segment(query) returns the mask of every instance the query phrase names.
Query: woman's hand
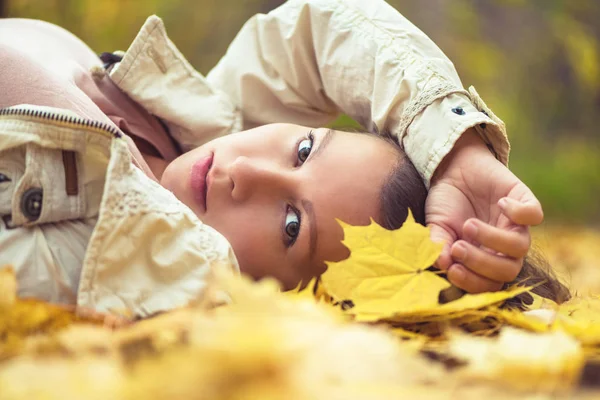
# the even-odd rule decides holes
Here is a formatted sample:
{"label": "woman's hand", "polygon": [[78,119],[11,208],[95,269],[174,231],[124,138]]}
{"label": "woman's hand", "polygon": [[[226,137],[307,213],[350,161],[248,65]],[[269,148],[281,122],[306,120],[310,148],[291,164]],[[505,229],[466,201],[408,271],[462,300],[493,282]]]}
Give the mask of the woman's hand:
{"label": "woman's hand", "polygon": [[543,220],[542,207],[530,189],[494,157],[474,130],[468,130],[459,140],[437,169],[432,181],[426,204],[426,222],[431,228],[431,236],[434,241],[446,243],[435,267],[446,271],[450,282],[466,291],[474,293],[498,290],[507,282],[514,280],[522,268],[523,259],[530,247],[531,239],[528,226],[540,224]]}

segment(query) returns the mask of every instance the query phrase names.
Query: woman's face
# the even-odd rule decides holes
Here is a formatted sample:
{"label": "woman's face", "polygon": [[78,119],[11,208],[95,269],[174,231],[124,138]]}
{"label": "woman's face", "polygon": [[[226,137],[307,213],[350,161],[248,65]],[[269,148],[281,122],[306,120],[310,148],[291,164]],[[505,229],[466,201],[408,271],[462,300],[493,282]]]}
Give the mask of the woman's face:
{"label": "woman's face", "polygon": [[279,280],[286,289],[293,288],[301,281],[307,281],[325,270],[324,260],[337,261],[348,257],[348,250],[340,243],[344,233],[335,218],[354,225],[367,225],[370,217],[378,219],[380,190],[399,157],[398,150],[391,144],[368,135],[322,129],[315,129],[289,124],[272,124],[219,138],[180,156],[167,167],[161,179],[161,184],[172,192],[196,213],[201,220],[223,234],[231,244],[243,272],[255,278],[271,276]]}

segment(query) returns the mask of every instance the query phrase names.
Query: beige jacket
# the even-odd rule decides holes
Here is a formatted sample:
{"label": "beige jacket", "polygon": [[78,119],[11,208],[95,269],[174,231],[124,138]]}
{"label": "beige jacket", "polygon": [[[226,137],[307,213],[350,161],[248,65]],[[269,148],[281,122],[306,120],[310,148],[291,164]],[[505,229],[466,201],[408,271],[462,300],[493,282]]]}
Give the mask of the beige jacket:
{"label": "beige jacket", "polygon": [[[168,38],[160,18],[150,17],[120,62],[110,70],[110,77],[119,88],[164,122],[183,149],[190,149],[217,137],[261,124],[284,121],[312,126],[324,125],[343,111],[375,133],[396,135],[428,186],[436,167],[464,131],[474,126],[500,160],[506,164],[509,148],[503,124],[485,105],[473,90],[465,91],[451,62],[426,36],[382,0],[292,0],[267,15],[257,15],[245,25],[217,66],[205,78],[194,70]],[[138,316],[183,305],[203,292],[207,272],[217,264],[237,269],[237,263],[228,242],[218,233],[201,222],[186,206],[132,165],[127,146],[114,127],[93,128],[79,120],[55,122],[65,111],[49,110],[54,122],[40,116],[37,107],[27,106],[18,111],[0,116],[0,172],[10,179],[0,183],[0,215],[10,217],[12,229],[0,230],[0,264],[16,262],[20,282],[34,282],[28,294],[104,310],[129,310]],[[32,188],[42,188],[41,215],[33,221],[23,214],[24,195]],[[67,180],[76,171],[78,194],[69,194]],[[66,243],[80,243],[70,247],[70,256],[63,250]],[[100,77],[104,72],[96,67],[90,74]],[[35,195],[24,203],[35,206]],[[51,282],[40,286],[39,276]],[[24,258],[22,248],[32,249]]]}

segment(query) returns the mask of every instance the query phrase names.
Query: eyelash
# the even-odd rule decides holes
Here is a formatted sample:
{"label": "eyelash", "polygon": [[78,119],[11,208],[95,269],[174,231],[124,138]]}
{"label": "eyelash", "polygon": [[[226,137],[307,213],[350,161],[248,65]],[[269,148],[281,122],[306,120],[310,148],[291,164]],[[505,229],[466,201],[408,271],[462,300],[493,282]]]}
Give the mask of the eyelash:
{"label": "eyelash", "polygon": [[[284,228],[284,234],[286,238],[286,247],[290,247],[294,245],[299,235],[302,224],[302,219],[300,211],[295,207],[289,204],[286,208],[286,220]],[[287,232],[288,224],[287,220],[287,216],[291,212],[296,216],[297,220],[298,227],[296,235],[292,237]]]}
{"label": "eyelash", "polygon": [[[297,143],[296,148],[296,156],[297,162],[296,166],[301,166],[307,160],[310,155],[311,154],[314,143],[314,135],[312,131],[310,131],[308,135]],[[301,162],[299,155],[299,148],[302,143],[307,140],[311,141],[310,142],[310,150],[305,160]],[[298,161],[300,162],[298,165]]]}
{"label": "eyelash", "polygon": [[[287,247],[292,247],[299,235],[302,224],[302,217],[300,212],[297,208],[292,205],[288,205],[286,208],[286,218],[284,226],[284,236],[288,239],[286,243]],[[310,155],[312,151],[314,144],[314,135],[312,131],[310,131],[306,138],[302,139],[296,146],[296,154],[297,162],[296,166],[298,167],[304,164]],[[295,236],[289,235],[287,231],[288,226],[287,217],[289,215],[290,211],[294,213],[297,219],[298,228]],[[310,150],[304,161],[300,160],[299,151],[300,153],[300,145],[306,140],[310,140]]]}

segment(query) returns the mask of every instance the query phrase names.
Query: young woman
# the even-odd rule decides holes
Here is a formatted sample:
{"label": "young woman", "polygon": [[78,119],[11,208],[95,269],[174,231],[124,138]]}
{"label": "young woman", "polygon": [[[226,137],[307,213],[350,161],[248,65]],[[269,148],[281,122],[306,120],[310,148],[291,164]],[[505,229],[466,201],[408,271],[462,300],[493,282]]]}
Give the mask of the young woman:
{"label": "young woman", "polygon": [[[150,17],[126,53],[102,55],[102,63],[88,47],[65,30],[39,21],[0,20],[1,107],[17,107],[0,112],[0,214],[5,222],[0,228],[0,264],[12,264],[17,270],[21,293],[103,310],[124,310],[142,315],[184,304],[203,291],[207,271],[220,265],[238,269],[255,277],[274,276],[288,289],[324,271],[324,261],[347,257],[335,217],[353,224],[365,224],[371,216],[389,228],[399,227],[410,207],[420,222],[431,224],[434,238],[447,244],[437,264],[457,286],[473,292],[495,290],[518,276],[530,244],[527,226],[541,222],[543,211],[531,191],[505,167],[509,147],[502,124],[473,91],[465,92],[451,63],[424,34],[382,1],[296,0],[250,20],[206,79],[196,72],[173,45],[158,18]],[[351,115],[376,136],[361,135],[320,128],[342,111]]]}

